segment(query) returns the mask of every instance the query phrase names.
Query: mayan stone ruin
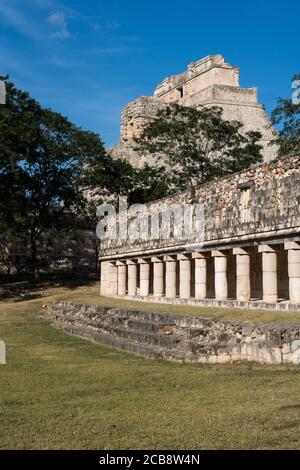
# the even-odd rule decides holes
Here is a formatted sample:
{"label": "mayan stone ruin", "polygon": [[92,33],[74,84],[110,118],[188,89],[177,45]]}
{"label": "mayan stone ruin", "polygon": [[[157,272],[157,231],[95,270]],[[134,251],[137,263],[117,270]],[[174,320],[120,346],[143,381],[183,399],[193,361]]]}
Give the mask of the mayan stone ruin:
{"label": "mayan stone ruin", "polygon": [[[114,155],[125,157],[138,167],[150,158],[146,155],[143,159],[134,149],[134,138],[140,134],[144,126],[155,117],[157,110],[169,103],[176,103],[197,108],[201,106],[222,106],[225,119],[242,121],[245,130],[259,130],[262,134],[264,162],[246,170],[197,187],[193,192],[187,191],[149,203],[136,215],[129,215],[129,232],[131,223],[137,232],[144,226],[143,236],[107,238],[101,241],[101,294],[108,296],[116,296],[142,301],[209,306],[273,309],[278,310],[300,310],[300,156],[277,157],[277,147],[268,143],[274,139],[274,131],[262,105],[257,103],[257,89],[239,88],[239,69],[225,62],[221,55],[214,55],[190,64],[187,71],[167,78],[156,87],[153,97],[142,97],[131,103],[122,111],[121,142],[112,149]],[[202,207],[202,215],[192,213],[191,224],[194,228],[202,224],[202,231],[194,230],[186,236],[177,237],[176,218],[183,207]],[[113,223],[118,231],[123,225],[120,214]],[[167,213],[169,236],[164,237]],[[155,233],[152,229],[154,219],[156,224]]]}
{"label": "mayan stone ruin", "polygon": [[[101,241],[101,294],[109,296],[119,296],[131,299],[158,302],[214,306],[300,310],[300,157],[287,157],[272,161],[198,187],[192,198],[188,191],[147,204],[141,213],[128,224],[140,222],[150,227],[154,215],[159,224],[155,237],[133,239],[109,238]],[[177,239],[174,235],[174,224],[169,238],[165,239],[163,235],[163,214],[190,203],[198,203],[203,209],[203,231],[198,239],[198,232],[192,237]]]}
{"label": "mayan stone ruin", "polygon": [[239,121],[243,124],[243,131],[259,131],[262,135],[263,156],[265,161],[271,160],[274,156],[276,151],[274,147],[268,145],[274,137],[274,130],[262,104],[257,103],[257,88],[240,88],[239,83],[240,69],[227,63],[221,55],[211,55],[190,64],[185,72],[165,78],[155,89],[153,96],[143,96],[128,104],[122,111],[121,122],[120,143],[110,147],[109,152],[115,157],[125,158],[137,167],[142,167],[145,162],[153,162],[151,156],[140,155],[135,149],[134,138],[139,136],[145,126],[156,117],[158,110],[167,105],[173,103],[198,109],[202,106],[217,106],[223,108],[223,119]]}
{"label": "mayan stone ruin", "polygon": [[300,329],[299,324],[288,323],[280,324],[257,324],[248,322],[230,321],[164,312],[149,312],[140,310],[122,309],[92,305],[75,304],[70,302],[57,302],[48,306],[45,317],[51,320],[55,326],[67,333],[79,336],[90,340],[149,357],[160,358],[171,361],[179,362],[216,363],[220,364],[244,361],[254,361],[259,363],[276,364],[287,363],[300,364]]}

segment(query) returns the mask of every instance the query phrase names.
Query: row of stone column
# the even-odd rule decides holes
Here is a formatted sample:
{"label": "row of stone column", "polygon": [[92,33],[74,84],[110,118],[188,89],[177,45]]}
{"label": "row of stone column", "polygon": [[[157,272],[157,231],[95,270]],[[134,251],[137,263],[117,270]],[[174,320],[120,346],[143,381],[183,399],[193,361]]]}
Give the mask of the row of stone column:
{"label": "row of stone column", "polygon": [[[142,298],[150,295],[150,262],[153,263],[153,295],[160,298],[164,292],[164,262],[166,263],[165,274],[165,296],[170,299],[176,297],[177,286],[176,264],[179,259],[179,297],[188,300],[191,296],[191,260],[195,259],[195,299],[203,299],[207,298],[207,259],[210,255],[214,260],[215,284],[215,299],[223,301],[228,300],[227,256],[224,250],[214,250],[209,253],[191,253],[143,258],[132,260],[117,261],[115,265],[117,272],[114,273],[114,285],[119,296],[137,296],[138,272],[137,265],[140,265],[139,273],[140,277],[139,282],[140,289],[139,293]],[[270,303],[278,302],[277,268],[277,252],[276,245],[265,245],[258,246],[258,252],[262,253],[263,287],[263,301]],[[236,257],[236,298],[240,301],[247,301],[251,300],[250,267],[251,250],[246,248],[234,248],[233,253]],[[284,243],[288,254],[289,295],[291,303],[300,303],[300,244],[295,242]],[[104,282],[108,283],[105,275]]]}

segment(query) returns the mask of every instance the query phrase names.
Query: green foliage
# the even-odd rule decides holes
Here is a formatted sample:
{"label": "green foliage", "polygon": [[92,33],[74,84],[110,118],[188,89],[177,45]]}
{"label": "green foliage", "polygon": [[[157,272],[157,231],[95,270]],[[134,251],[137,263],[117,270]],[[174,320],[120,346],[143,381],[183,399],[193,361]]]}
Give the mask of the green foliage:
{"label": "green foliage", "polygon": [[155,156],[157,163],[161,166],[160,175],[164,185],[168,188],[168,193],[180,190],[184,190],[188,187],[198,185],[224,175],[243,170],[251,165],[262,160],[260,152],[261,146],[257,144],[261,136],[260,132],[249,132],[244,135],[240,132],[242,127],[242,123],[226,121],[222,117],[222,109],[217,107],[196,109],[182,106],[175,104],[166,107],[158,112],[157,119],[151,122],[144,130],[140,138],[136,140],[140,152],[148,152]]}
{"label": "green foliage", "polygon": [[110,188],[112,184],[111,160],[106,154],[101,139],[97,134],[83,130],[73,124],[65,117],[49,109],[45,109],[27,93],[17,89],[7,77],[3,77],[6,84],[7,101],[5,105],[0,106],[0,228],[10,240],[18,239],[31,246],[32,261],[35,266],[36,258],[36,243],[45,230],[57,229],[65,230],[68,223],[72,226],[75,217],[64,218],[67,212],[84,209],[85,203],[82,190],[101,184]]}
{"label": "green foliage", "polygon": [[[26,92],[18,89],[5,77],[0,77],[6,82],[7,104],[0,107],[0,229],[9,241],[21,241],[31,248],[33,270],[36,270],[36,243],[45,232],[62,238],[66,236],[76,238],[79,230],[96,219],[96,206],[108,196],[115,200],[119,194],[128,195],[129,203],[144,202],[162,196],[166,189],[159,177],[157,170],[147,167],[141,170],[136,169],[124,159],[113,159],[106,152],[99,136],[92,132],[83,130],[72,123],[65,117],[49,109],[44,108]],[[86,199],[87,192],[95,190],[100,199],[94,200]]]}
{"label": "green foliage", "polygon": [[162,176],[162,169],[157,167],[153,167],[145,163],[144,167],[135,171],[135,184],[133,189],[129,195],[129,204],[140,203],[146,203],[150,201],[158,199],[165,196],[168,192],[168,187],[167,182]]}
{"label": "green foliage", "polygon": [[109,156],[110,162],[110,171],[113,178],[109,176],[109,180],[106,187],[110,193],[115,195],[115,200],[117,203],[117,196],[122,195],[127,196],[129,205],[138,203],[142,204],[157,199],[166,195],[168,190],[167,184],[161,177],[161,168],[152,167],[147,164],[140,169],[133,167],[129,162],[124,159],[112,159]]}
{"label": "green foliage", "polygon": [[[277,107],[272,111],[272,123],[278,127],[278,140],[276,141],[279,145],[279,156],[290,155],[299,155],[300,151],[300,104],[293,103],[292,99],[277,98]],[[300,80],[300,74],[293,76],[293,80]]]}

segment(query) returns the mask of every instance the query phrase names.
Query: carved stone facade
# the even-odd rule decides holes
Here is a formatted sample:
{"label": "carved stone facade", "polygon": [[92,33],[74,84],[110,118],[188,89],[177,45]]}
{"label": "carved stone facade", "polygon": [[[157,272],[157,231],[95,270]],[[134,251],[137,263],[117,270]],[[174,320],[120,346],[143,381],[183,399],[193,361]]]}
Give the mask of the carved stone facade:
{"label": "carved stone facade", "polygon": [[[268,304],[275,308],[287,308],[300,309],[300,157],[288,157],[273,161],[196,188],[193,198],[186,192],[156,201],[145,206],[136,219],[129,220],[129,224],[143,220],[149,230],[153,216],[158,213],[159,229],[157,236],[134,239],[107,239],[102,242],[101,253],[101,291],[103,295],[117,296],[170,303],[183,303],[204,304],[214,299],[215,305],[225,306],[230,301],[231,306],[249,306],[251,302]],[[175,238],[175,224],[168,239],[163,237],[163,214],[171,209],[192,203],[203,207],[203,231],[179,240]],[[194,225],[199,222],[196,215],[193,220]]]}
{"label": "carved stone facade", "polygon": [[236,120],[242,122],[244,132],[255,130],[261,132],[264,160],[268,161],[275,156],[274,148],[268,145],[274,137],[274,130],[263,106],[257,102],[257,88],[239,88],[239,69],[227,63],[221,55],[215,55],[206,57],[189,65],[188,70],[178,75],[168,77],[157,86],[152,97],[143,96],[128,104],[123,110],[121,118],[121,126],[120,143],[108,149],[114,157],[127,158],[134,166],[141,167],[147,161],[153,162],[151,156],[141,156],[134,150],[134,137],[138,137],[145,126],[155,118],[157,111],[167,104],[174,103],[199,109],[202,106],[218,106],[223,108],[223,117],[228,120]]}

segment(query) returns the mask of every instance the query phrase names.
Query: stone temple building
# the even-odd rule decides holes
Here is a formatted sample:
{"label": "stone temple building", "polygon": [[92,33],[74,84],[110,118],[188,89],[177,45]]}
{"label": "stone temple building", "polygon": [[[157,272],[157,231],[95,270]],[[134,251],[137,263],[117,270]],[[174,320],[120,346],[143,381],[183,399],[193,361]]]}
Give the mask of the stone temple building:
{"label": "stone temple building", "polygon": [[[101,294],[109,296],[119,296],[131,299],[170,303],[196,304],[207,306],[230,306],[292,310],[300,310],[300,156],[277,159],[198,187],[193,196],[185,192],[147,204],[139,215],[129,217],[130,223],[146,223],[148,237],[124,237],[108,238],[101,241]],[[189,236],[178,239],[175,235],[176,223],[171,224],[170,237],[163,237],[163,214],[183,206],[197,204],[202,208],[202,216],[193,215],[192,223],[202,222],[202,232],[196,231]],[[154,215],[158,223],[151,237],[152,226],[149,222]]]}
{"label": "stone temple building", "polygon": [[197,108],[204,106],[222,106],[224,119],[240,121],[243,125],[243,132],[252,130],[259,131],[262,135],[261,146],[262,144],[264,160],[268,161],[274,157],[275,149],[267,144],[274,138],[274,130],[262,104],[257,103],[257,88],[239,88],[239,69],[227,63],[221,55],[212,55],[192,63],[188,66],[188,70],[178,75],[166,77],[156,88],[152,97],[143,96],[128,104],[122,111],[121,122],[120,143],[110,148],[109,152],[115,157],[125,158],[137,167],[142,167],[145,162],[153,163],[151,155],[141,156],[135,150],[134,138],[139,136],[145,126],[156,117],[158,110],[171,103]]}
{"label": "stone temple building", "polygon": [[[109,296],[116,296],[145,301],[201,305],[300,310],[300,156],[277,157],[276,147],[267,145],[273,138],[273,130],[262,105],[257,104],[257,90],[239,88],[239,69],[226,63],[221,55],[207,57],[189,65],[188,70],[178,75],[167,78],[156,87],[153,97],[142,97],[131,103],[122,111],[121,142],[112,149],[113,155],[122,156],[139,166],[150,157],[142,159],[134,150],[134,137],[139,135],[146,123],[155,118],[158,109],[171,102],[196,107],[218,105],[223,107],[225,119],[242,121],[245,130],[259,130],[262,134],[262,142],[264,146],[264,163],[198,187],[193,194],[187,191],[149,203],[134,214],[129,211],[126,228],[128,236],[107,237],[101,241],[101,294]],[[178,214],[185,214],[186,208],[191,208],[189,224],[195,228],[201,226],[201,230],[193,230],[178,237]],[[113,226],[117,235],[120,227],[124,227],[123,215],[116,217],[111,216],[104,219],[107,231]],[[164,236],[167,219],[168,237]]]}

